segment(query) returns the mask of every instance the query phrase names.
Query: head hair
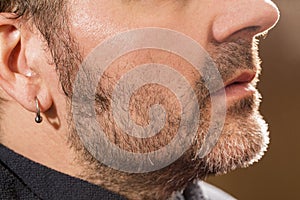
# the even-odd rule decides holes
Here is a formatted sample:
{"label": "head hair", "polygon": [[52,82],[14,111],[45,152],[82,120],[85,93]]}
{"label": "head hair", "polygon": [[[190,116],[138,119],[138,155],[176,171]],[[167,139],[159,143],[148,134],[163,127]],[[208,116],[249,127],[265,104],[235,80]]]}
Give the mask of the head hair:
{"label": "head hair", "polygon": [[0,12],[12,13],[15,14],[15,19],[19,19],[21,23],[25,23],[30,26],[34,26],[40,33],[46,44],[46,49],[50,51],[53,60],[49,62],[55,64],[60,76],[60,80],[64,91],[67,96],[71,96],[72,92],[72,73],[78,66],[78,62],[81,62],[81,57],[78,51],[77,45],[71,36],[69,29],[68,10],[68,0],[0,0]]}

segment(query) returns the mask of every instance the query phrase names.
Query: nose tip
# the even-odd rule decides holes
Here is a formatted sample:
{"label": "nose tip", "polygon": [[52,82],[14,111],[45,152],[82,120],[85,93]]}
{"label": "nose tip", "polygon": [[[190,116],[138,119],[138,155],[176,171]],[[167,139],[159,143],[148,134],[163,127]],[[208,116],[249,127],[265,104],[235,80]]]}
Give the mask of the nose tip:
{"label": "nose tip", "polygon": [[220,11],[215,18],[213,24],[212,28],[214,39],[219,42],[225,41],[229,38],[242,30],[256,30],[252,32],[252,36],[256,35],[263,32],[267,31],[275,26],[279,19],[279,11],[276,5],[272,2],[268,0],[251,0],[247,1],[240,0],[236,1],[221,1],[226,3],[221,8],[220,6]]}

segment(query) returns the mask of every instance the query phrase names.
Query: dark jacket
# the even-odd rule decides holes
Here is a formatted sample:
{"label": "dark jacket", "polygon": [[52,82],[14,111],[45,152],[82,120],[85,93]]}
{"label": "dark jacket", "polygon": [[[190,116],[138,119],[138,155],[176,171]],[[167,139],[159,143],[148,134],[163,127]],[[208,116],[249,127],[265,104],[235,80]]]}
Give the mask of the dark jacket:
{"label": "dark jacket", "polygon": [[[12,200],[16,199],[33,200],[41,199],[48,200],[97,200],[125,200],[125,198],[119,195],[95,185],[89,183],[80,179],[75,178],[48,168],[32,161],[12,151],[0,144],[0,200]],[[170,200],[232,200],[233,198],[215,187],[203,182],[199,182],[189,185],[182,193],[177,191]]]}

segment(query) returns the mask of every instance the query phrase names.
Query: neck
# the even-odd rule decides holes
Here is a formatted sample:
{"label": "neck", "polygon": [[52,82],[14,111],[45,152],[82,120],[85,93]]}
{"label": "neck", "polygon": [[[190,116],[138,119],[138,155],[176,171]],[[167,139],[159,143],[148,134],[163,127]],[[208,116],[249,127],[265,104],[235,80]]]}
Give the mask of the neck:
{"label": "neck", "polygon": [[146,173],[131,173],[131,174],[115,170],[101,164],[96,161],[92,157],[88,158],[89,155],[85,154],[84,160],[91,160],[86,166],[84,172],[77,176],[79,177],[116,193],[120,194],[128,199],[136,200],[169,199],[174,193],[182,191],[187,185],[189,183],[196,179],[201,179],[205,178],[205,174],[201,174],[198,170],[197,166],[201,164],[199,160],[193,163],[187,157],[189,156],[184,156],[169,166],[157,171]]}
{"label": "neck", "polygon": [[[44,117],[44,121],[38,125],[35,121],[35,113],[27,111],[17,104],[10,101],[0,106],[5,106],[5,112],[1,117],[1,128],[0,143],[11,149],[17,153],[33,161],[41,164],[57,171],[73,176],[79,173],[79,167],[74,161],[76,154],[69,146],[68,142],[67,131],[62,128],[63,120],[59,120],[56,118]],[[14,116],[13,118],[9,116]]]}

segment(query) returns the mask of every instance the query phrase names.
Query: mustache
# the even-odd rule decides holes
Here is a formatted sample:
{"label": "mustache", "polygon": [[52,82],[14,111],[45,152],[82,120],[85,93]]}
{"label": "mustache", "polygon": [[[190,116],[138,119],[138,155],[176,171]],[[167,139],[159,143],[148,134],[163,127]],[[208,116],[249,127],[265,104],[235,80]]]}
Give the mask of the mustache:
{"label": "mustache", "polygon": [[220,44],[212,43],[213,47],[209,47],[210,54],[216,65],[221,75],[224,82],[230,79],[237,71],[242,70],[249,70],[254,72],[258,72],[259,68],[260,60],[258,56],[258,50],[257,46],[258,44],[258,40],[254,39],[250,41],[243,39],[239,39],[233,42],[225,42]]}
{"label": "mustache", "polygon": [[[215,64],[205,64],[209,67],[206,67],[204,73],[209,74],[210,81],[213,82],[213,80],[218,78],[215,73],[210,72],[210,66],[214,65],[218,70],[219,74],[222,79],[224,84],[233,78],[238,72],[243,71],[250,71],[258,75],[261,70],[260,64],[261,62],[258,56],[258,40],[254,39],[250,41],[243,39],[239,39],[234,41],[219,43],[212,42],[208,46],[207,50],[209,53],[211,60],[206,62],[212,62]],[[197,90],[201,93],[202,99],[205,103],[210,96],[209,90],[205,86],[206,82],[202,76],[196,83]],[[212,92],[222,89],[216,85]],[[254,85],[257,80],[252,81]]]}

